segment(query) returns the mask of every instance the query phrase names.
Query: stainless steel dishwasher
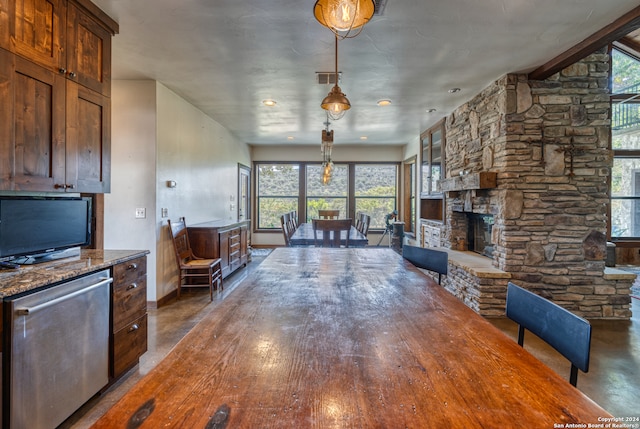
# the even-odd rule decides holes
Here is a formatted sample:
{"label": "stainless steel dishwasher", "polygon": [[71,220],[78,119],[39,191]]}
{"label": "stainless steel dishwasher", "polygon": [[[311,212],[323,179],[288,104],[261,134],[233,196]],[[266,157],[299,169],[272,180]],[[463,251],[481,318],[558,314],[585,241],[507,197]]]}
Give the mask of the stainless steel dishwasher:
{"label": "stainless steel dishwasher", "polygon": [[3,381],[9,384],[5,390],[3,409],[3,427],[18,428],[55,428],[108,383],[110,284],[113,280],[109,270],[103,270],[50,288],[13,299],[9,298],[5,303],[5,311],[10,310],[10,324],[11,346],[9,352],[3,355],[4,374],[9,376]]}

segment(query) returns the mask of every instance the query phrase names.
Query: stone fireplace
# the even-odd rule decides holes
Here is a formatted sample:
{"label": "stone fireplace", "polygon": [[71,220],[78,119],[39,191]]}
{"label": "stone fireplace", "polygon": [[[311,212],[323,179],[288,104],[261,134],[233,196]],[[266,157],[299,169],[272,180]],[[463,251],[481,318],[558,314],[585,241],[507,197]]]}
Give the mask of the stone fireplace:
{"label": "stone fireplace", "polygon": [[[445,174],[440,186],[445,195],[446,216],[440,232],[441,246],[456,251],[470,251],[469,244],[479,246],[476,239],[470,244],[469,225],[476,219],[490,219],[491,227],[484,226],[480,239],[489,269],[481,272],[455,263],[456,256],[452,254],[453,266],[444,284],[452,292],[483,315],[503,315],[507,281],[511,281],[558,303],[571,311],[588,318],[630,318],[630,294],[632,277],[608,273],[605,269],[608,190],[607,182],[612,162],[609,140],[608,56],[605,51],[592,55],[544,81],[529,81],[526,75],[512,74],[504,76],[468,102],[457,109],[446,119]],[[490,241],[485,235],[490,230]]]}

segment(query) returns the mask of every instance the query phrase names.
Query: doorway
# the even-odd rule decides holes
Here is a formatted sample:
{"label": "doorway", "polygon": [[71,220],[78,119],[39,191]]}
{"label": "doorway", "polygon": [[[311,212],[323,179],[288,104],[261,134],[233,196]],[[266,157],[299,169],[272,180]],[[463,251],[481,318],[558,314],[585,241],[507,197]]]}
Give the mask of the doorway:
{"label": "doorway", "polygon": [[250,220],[250,183],[251,169],[243,164],[238,164],[238,222]]}

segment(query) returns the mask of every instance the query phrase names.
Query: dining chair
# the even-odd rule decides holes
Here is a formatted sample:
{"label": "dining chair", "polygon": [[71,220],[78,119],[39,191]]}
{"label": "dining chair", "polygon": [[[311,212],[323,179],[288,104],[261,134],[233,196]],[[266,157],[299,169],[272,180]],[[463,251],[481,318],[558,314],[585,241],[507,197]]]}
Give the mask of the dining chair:
{"label": "dining chair", "polygon": [[294,210],[290,212],[291,224],[293,228],[294,232],[298,227],[299,226],[298,219],[297,212],[298,211]]}
{"label": "dining chair", "polygon": [[366,214],[362,214],[361,217],[359,224],[359,227],[355,228],[365,236],[367,236],[369,227],[370,225],[371,218],[370,216]]}
{"label": "dining chair", "polygon": [[291,215],[290,213],[286,213],[280,216],[281,225],[286,247],[291,247],[290,238],[293,232],[291,230]]}
{"label": "dining chair", "polygon": [[518,345],[523,346],[525,328],[529,330],[550,345],[571,362],[570,383],[575,387],[577,383],[578,369],[586,373],[589,368],[591,336],[591,326],[589,322],[555,303],[521,287],[509,282],[507,291],[506,306],[506,316],[518,324]]}
{"label": "dining chair", "polygon": [[402,256],[417,267],[438,273],[438,284],[441,284],[441,275],[448,275],[448,252],[440,251],[429,248],[418,247],[405,244],[403,248]]}
{"label": "dining chair", "polygon": [[[349,235],[352,224],[352,219],[317,219],[313,220],[314,240],[316,247],[340,247],[343,243],[345,247],[349,247]],[[342,231],[346,231],[344,244],[343,242],[342,244],[341,236]],[[318,232],[321,232],[321,241],[318,237]]]}
{"label": "dining chair", "polygon": [[[210,300],[213,301],[213,289],[219,286],[222,291],[223,287],[221,263],[221,258],[213,259],[207,259],[198,257],[193,254],[190,244],[185,219],[181,216],[177,222],[172,222],[168,219],[169,228],[173,243],[177,263],[180,273],[177,291],[177,297],[180,298],[182,287],[196,287],[209,286]],[[195,278],[206,279],[206,283],[184,283],[189,279],[197,279]]]}
{"label": "dining chair", "polygon": [[318,210],[319,219],[336,219],[339,217],[340,211],[338,210],[333,210],[322,209]]}

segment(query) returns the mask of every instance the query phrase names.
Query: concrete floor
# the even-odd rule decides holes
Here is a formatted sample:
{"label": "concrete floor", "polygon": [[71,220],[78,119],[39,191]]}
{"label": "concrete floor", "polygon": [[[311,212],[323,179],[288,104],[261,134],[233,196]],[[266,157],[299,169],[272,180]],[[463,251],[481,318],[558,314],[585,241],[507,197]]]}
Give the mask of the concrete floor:
{"label": "concrete floor", "polygon": [[[630,322],[593,320],[590,370],[587,374],[579,372],[577,387],[615,417],[640,417],[640,300],[632,299],[632,309],[634,316]],[[208,293],[205,289],[185,292],[181,299],[159,309],[150,309],[148,317],[148,351],[142,357],[139,365],[130,370],[119,382],[91,400],[59,427],[73,429],[88,428],[143,376],[162,360],[178,341],[221,301],[232,292],[247,275],[261,262],[263,257],[254,257],[252,262],[225,280],[225,290],[215,296],[213,304],[209,302]],[[524,343],[526,349],[568,380],[570,365],[567,360],[531,333],[526,333]],[[517,325],[508,319],[489,319],[492,323],[515,341],[517,337]]]}

